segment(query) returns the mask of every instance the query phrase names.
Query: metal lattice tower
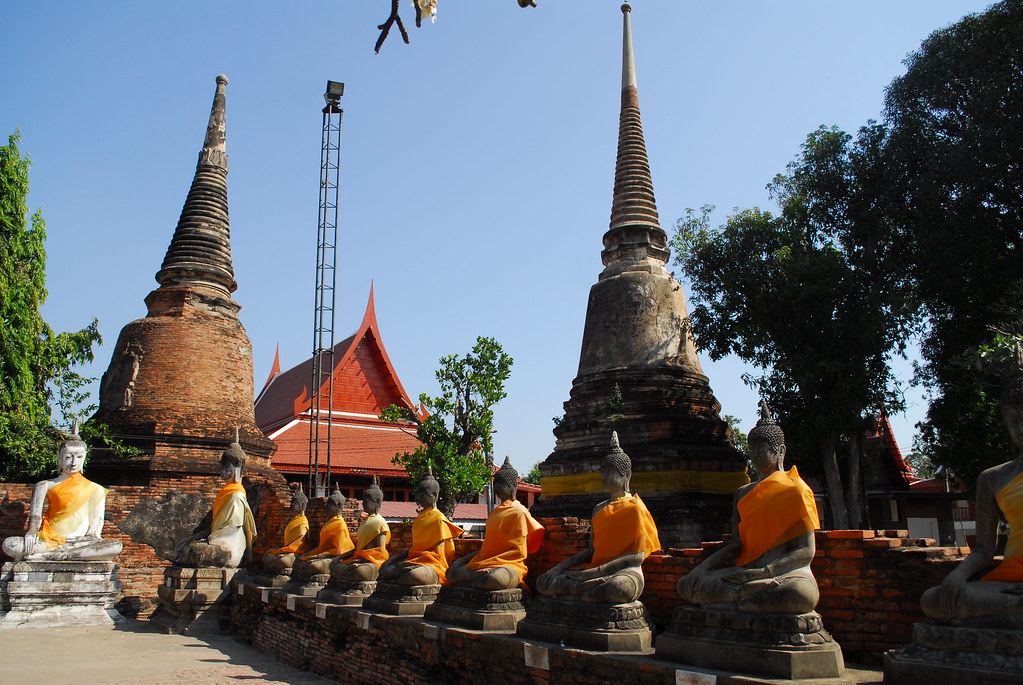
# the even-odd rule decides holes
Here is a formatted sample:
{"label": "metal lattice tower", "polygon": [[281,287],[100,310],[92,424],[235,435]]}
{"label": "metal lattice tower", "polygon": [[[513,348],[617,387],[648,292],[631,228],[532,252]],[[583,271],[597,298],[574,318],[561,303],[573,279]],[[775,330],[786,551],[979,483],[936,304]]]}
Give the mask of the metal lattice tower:
{"label": "metal lattice tower", "polygon": [[[326,104],[322,111],[321,166],[319,184],[319,202],[313,335],[309,453],[309,496],[325,496],[330,485],[331,467],[331,429],[333,398],[335,299],[337,253],[337,223],[338,209],[342,110],[339,105],[345,84],[328,80],[324,97]],[[326,464],[325,479],[320,478],[320,463]]]}

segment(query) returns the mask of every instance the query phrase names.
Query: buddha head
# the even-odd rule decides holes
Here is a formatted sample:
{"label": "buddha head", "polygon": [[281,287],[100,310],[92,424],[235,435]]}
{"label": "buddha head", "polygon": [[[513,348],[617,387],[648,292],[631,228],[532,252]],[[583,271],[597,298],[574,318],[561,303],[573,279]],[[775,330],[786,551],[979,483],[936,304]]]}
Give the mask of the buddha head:
{"label": "buddha head", "polygon": [[762,399],[760,409],[760,418],[755,426],[749,432],[747,437],[751,462],[762,477],[782,468],[786,450],[784,433],[775,421],[766,402]]}
{"label": "buddha head", "polygon": [[335,487],[327,499],[326,506],[327,513],[332,517],[340,514],[346,501],[346,498],[336,486]]}
{"label": "buddha head", "polygon": [[364,492],[362,501],[363,509],[369,515],[378,514],[383,500],[383,493],[378,484],[375,476],[373,482]]}
{"label": "buddha head", "polygon": [[240,482],[242,469],[247,457],[239,442],[239,432],[237,428],[235,430],[235,439],[223,453],[220,462],[220,469],[222,478],[226,481],[231,482]]}
{"label": "buddha head", "polygon": [[79,435],[79,426],[77,420],[73,424],[72,434],[60,444],[57,451],[58,465],[62,473],[70,475],[82,472],[87,452],[87,445]]}
{"label": "buddha head", "polygon": [[430,508],[435,506],[439,495],[439,484],[432,474],[432,468],[428,465],[426,474],[417,486],[416,497],[417,503],[424,509]]}
{"label": "buddha head", "polygon": [[631,460],[620,446],[617,432],[612,432],[610,447],[602,461],[601,470],[602,481],[605,488],[612,496],[616,496],[628,492],[632,471]]}
{"label": "buddha head", "polygon": [[292,514],[297,515],[305,514],[304,513],[307,507],[308,497],[298,488],[292,495],[290,506],[290,510]]}
{"label": "buddha head", "polygon": [[502,467],[494,474],[493,483],[494,493],[501,502],[514,499],[517,488],[519,477],[518,473],[512,466],[510,462],[510,458],[506,457]]}

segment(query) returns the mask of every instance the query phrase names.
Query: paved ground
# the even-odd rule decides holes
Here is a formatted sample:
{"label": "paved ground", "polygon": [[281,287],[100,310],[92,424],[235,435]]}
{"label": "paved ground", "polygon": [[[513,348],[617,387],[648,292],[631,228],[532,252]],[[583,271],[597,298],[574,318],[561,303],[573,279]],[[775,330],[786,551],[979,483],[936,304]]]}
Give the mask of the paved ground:
{"label": "paved ground", "polygon": [[189,683],[195,685],[213,685],[243,683],[261,683],[277,685],[326,685],[336,682],[285,666],[269,656],[237,642],[228,636],[217,635],[198,637],[162,634],[153,629],[148,622],[130,621],[117,627],[72,627],[49,630],[44,629],[6,630],[0,633],[0,683],[7,685],[162,685],[173,683]]}

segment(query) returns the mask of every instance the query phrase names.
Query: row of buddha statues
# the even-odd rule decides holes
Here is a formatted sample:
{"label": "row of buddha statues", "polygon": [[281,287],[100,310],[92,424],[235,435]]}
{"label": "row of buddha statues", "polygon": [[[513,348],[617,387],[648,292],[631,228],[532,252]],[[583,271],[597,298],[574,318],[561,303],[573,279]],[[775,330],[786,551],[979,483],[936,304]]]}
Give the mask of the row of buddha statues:
{"label": "row of buddha statues", "polygon": [[[292,580],[327,574],[333,579],[352,582],[380,581],[405,586],[451,585],[490,591],[521,587],[527,572],[526,559],[543,545],[544,529],[515,498],[518,476],[507,460],[494,476],[493,487],[499,504],[489,516],[480,550],[456,559],[454,541],[463,531],[436,508],[440,486],[430,473],[418,485],[415,496],[421,511],[413,523],[410,549],[390,555],[390,528],[379,512],[383,497],[376,483],[365,491],[361,505],[366,515],[353,539],[341,514],[345,499],[337,490],[327,499],[328,520],[320,530],[318,546],[308,549],[309,522],[304,513],[307,500],[301,492],[295,492],[282,546],[265,554],[261,566],[269,573],[291,572]],[[784,469],[785,437],[764,403],[759,422],[748,434],[749,456],[761,479],[738,488],[733,501],[733,536],[677,582],[678,592],[687,603],[708,609],[767,614],[803,614],[815,609],[820,593],[811,569],[819,520],[814,495],[795,468]],[[630,492],[631,463],[614,434],[600,470],[607,497],[593,509],[591,538],[587,548],[548,570],[535,579],[535,592],[542,597],[587,604],[620,605],[638,600],[644,589],[643,560],[660,548],[656,525],[639,495]],[[977,545],[942,583],[923,594],[922,607],[926,616],[943,621],[1020,615],[1023,605],[1023,456],[982,472],[977,484]],[[75,432],[57,450],[61,474],[36,485],[31,499],[27,532],[3,541],[4,553],[23,561],[114,560],[122,543],[102,538],[106,490],[82,476],[87,446]],[[245,455],[236,437],[219,462],[225,484],[214,499],[210,526],[182,540],[176,562],[184,567],[238,567],[250,549],[257,530],[241,481]],[[1023,453],[1023,394],[1005,400],[1003,412],[1014,444]],[[1006,515],[1012,532],[1002,561],[996,564],[995,541],[1000,513]]]}

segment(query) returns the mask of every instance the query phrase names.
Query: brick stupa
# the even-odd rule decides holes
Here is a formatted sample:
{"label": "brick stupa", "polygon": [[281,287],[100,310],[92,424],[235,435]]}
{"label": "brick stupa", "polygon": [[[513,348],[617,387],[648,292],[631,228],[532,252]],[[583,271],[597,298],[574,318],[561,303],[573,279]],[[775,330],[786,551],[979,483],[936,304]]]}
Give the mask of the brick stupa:
{"label": "brick stupa", "polygon": [[214,473],[218,459],[238,428],[242,446],[248,456],[247,469],[267,467],[274,447],[255,424],[252,346],[238,316],[240,306],[230,296],[237,288],[232,265],[227,192],[228,159],[225,134],[225,93],[227,77],[216,77],[216,91],[203,146],[191,186],[162,266],[155,277],[160,286],[145,298],[148,314],[122,328],[100,388],[100,407],[92,420],[109,425],[112,435],[142,450],[143,458],[132,460],[132,466],[144,465],[155,471]]}
{"label": "brick stupa", "polygon": [[555,429],[556,447],[540,466],[542,495],[531,511],[536,517],[590,517],[594,505],[604,497],[599,468],[613,430],[618,432],[623,450],[633,459],[632,491],[640,494],[653,514],[664,547],[695,546],[729,531],[732,494],[739,485],[747,482],[745,459],[731,446],[729,430],[696,355],[683,290],[665,266],[670,257],[665,231],[660,227],[639,112],[630,20],[630,5],[624,5],[623,72],[619,137],[610,227],[603,237],[602,272],[590,291],[579,366],[561,423]]}

